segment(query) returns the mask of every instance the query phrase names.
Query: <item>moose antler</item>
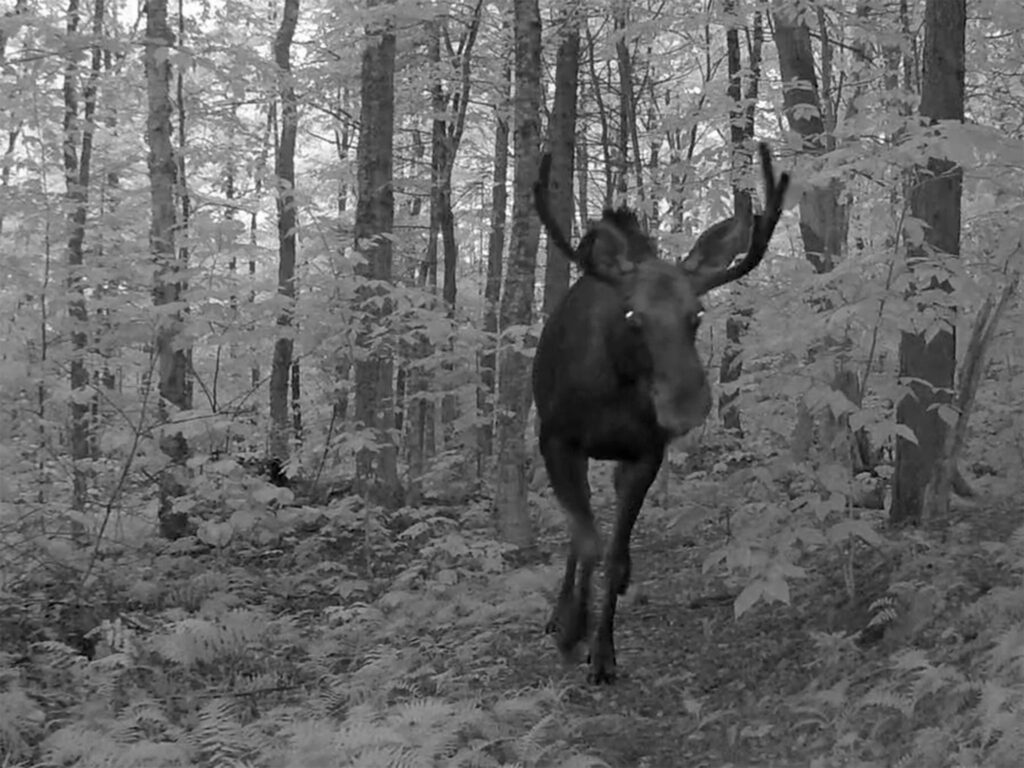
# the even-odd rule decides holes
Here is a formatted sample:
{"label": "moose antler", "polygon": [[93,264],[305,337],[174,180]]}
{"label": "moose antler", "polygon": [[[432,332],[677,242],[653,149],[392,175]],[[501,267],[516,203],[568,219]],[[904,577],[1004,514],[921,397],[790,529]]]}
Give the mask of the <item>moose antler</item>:
{"label": "moose antler", "polygon": [[[752,222],[733,220],[716,225],[705,234],[710,236],[713,232],[723,240],[738,237],[752,227],[747,253],[741,261],[725,269],[718,269],[713,263],[715,254],[708,254],[695,247],[682,266],[698,280],[698,293],[702,294],[742,277],[754,269],[762,260],[782,211],[784,199],[790,180],[789,173],[783,172],[776,183],[771,156],[767,143],[760,142],[759,150],[766,193],[765,209],[763,214],[752,217]],[[721,225],[721,232],[714,231]]]}
{"label": "moose antler", "polygon": [[578,262],[577,252],[570,243],[551,214],[548,190],[551,162],[551,153],[545,153],[542,158],[537,181],[534,185],[534,200],[538,215],[551,240],[571,261]]}

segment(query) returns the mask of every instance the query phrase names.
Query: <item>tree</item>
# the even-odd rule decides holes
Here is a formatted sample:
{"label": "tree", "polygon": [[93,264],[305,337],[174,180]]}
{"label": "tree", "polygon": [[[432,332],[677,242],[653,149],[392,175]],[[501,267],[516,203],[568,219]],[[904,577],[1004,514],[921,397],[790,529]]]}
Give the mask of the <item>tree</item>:
{"label": "tree", "polygon": [[[784,110],[790,127],[802,138],[802,152],[812,156],[821,156],[832,147],[833,142],[825,120],[827,103],[821,97],[809,29],[795,3],[775,7],[772,12],[775,39],[783,83]],[[847,231],[847,212],[841,201],[841,185],[833,178],[823,187],[807,191],[800,199],[800,230],[807,258],[819,274],[830,272],[841,257],[845,247]]]}
{"label": "tree", "polygon": [[70,365],[71,411],[70,444],[73,466],[73,501],[76,509],[83,510],[86,500],[86,478],[80,463],[90,457],[90,411],[89,376],[85,359],[89,338],[87,326],[88,317],[84,287],[84,244],[86,232],[93,140],[93,122],[96,104],[96,86],[101,64],[99,43],[103,14],[103,0],[96,0],[93,29],[95,39],[92,49],[91,66],[84,88],[85,111],[79,116],[77,52],[71,39],[78,34],[81,14],[79,0],[70,0],[67,12],[67,27],[69,50],[64,75],[64,129],[63,154],[68,223],[67,247],[70,335],[72,346]]}
{"label": "tree", "polygon": [[[813,158],[821,158],[835,148],[834,130],[835,118],[831,100],[831,48],[823,10],[819,8],[822,83],[819,87],[806,10],[798,2],[773,6],[772,17],[783,83],[784,108],[789,127],[801,137],[803,153]],[[800,199],[800,232],[806,257],[818,274],[830,273],[844,256],[849,224],[849,208],[843,201],[843,187],[839,179],[831,176],[824,183],[805,190]],[[793,441],[793,453],[799,460],[810,458],[813,446],[822,449],[824,459],[854,469],[859,455],[844,418],[837,420],[829,408],[815,415],[801,399]],[[846,367],[845,358],[850,339],[827,338],[809,353],[810,361],[828,364],[831,377],[830,388],[842,393],[849,402],[858,405],[862,399],[858,378]],[[835,308],[834,298],[826,294],[813,297],[812,301],[820,313]]]}
{"label": "tree", "polygon": [[541,63],[541,21],[537,0],[514,0],[515,82],[514,114],[515,118],[514,141],[515,173],[511,241],[499,316],[502,337],[500,356],[497,411],[498,472],[495,507],[498,529],[505,540],[524,546],[533,538],[527,507],[527,494],[525,434],[531,399],[528,360],[521,350],[523,332],[531,323],[539,232],[539,222],[533,211],[532,186],[537,177],[540,159]]}
{"label": "tree", "polygon": [[[728,94],[730,101],[729,112],[733,183],[734,215],[741,220],[749,218],[753,213],[753,198],[750,190],[739,183],[739,177],[743,168],[748,165],[754,133],[755,108],[758,94],[763,38],[763,24],[761,12],[755,12],[752,39],[749,39],[749,71],[747,87],[744,92],[738,27],[735,19],[729,20],[726,33],[728,71],[729,75]],[[738,392],[728,386],[738,381],[742,373],[741,338],[747,326],[751,312],[749,308],[743,308],[732,312],[726,320],[726,342],[720,367],[719,382],[722,386],[719,398],[719,415],[725,428],[732,431],[738,436],[742,436],[742,427],[738,402]],[[731,0],[723,6],[727,15],[735,14],[735,3]]]}
{"label": "tree", "polygon": [[[390,21],[384,21],[380,27],[368,29],[361,64],[361,98],[359,138],[357,150],[358,196],[355,223],[356,247],[366,260],[356,268],[364,282],[359,291],[363,324],[359,340],[365,355],[355,364],[355,415],[362,428],[371,433],[374,446],[363,448],[357,453],[357,472],[360,490],[367,497],[389,505],[398,503],[400,495],[397,467],[397,451],[391,432],[394,425],[393,357],[389,348],[374,330],[387,322],[391,302],[381,293],[392,278],[392,242],[395,209],[393,185],[394,87],[396,40]],[[370,8],[378,3],[370,0]]]}
{"label": "tree", "polygon": [[[289,374],[293,365],[293,335],[292,326],[296,293],[295,276],[297,215],[295,195],[295,152],[298,123],[297,101],[290,64],[291,45],[298,19],[299,0],[285,0],[280,26],[274,42],[274,57],[278,70],[282,122],[279,143],[276,149],[278,236],[279,254],[277,292],[285,302],[278,314],[277,323],[279,334],[274,345],[269,391],[270,421],[270,460],[273,474],[279,477],[288,461],[290,428],[288,408]],[[293,384],[298,390],[297,371]],[[294,392],[296,403],[299,393]]]}
{"label": "tree", "polygon": [[[906,231],[908,267],[919,273],[919,281],[910,288],[921,309],[936,314],[936,326],[903,331],[900,338],[899,373],[909,388],[897,405],[897,422],[913,431],[916,440],[898,437],[890,519],[897,524],[914,524],[922,520],[924,493],[944,446],[956,365],[955,306],[950,282],[935,276],[937,263],[943,272],[942,260],[957,257],[960,247],[962,169],[951,160],[932,154],[924,167],[919,168],[910,191],[910,215],[923,226],[923,238]],[[940,121],[964,121],[966,0],[928,0],[925,12],[920,115],[932,126],[941,126]]]}
{"label": "tree", "polygon": [[[423,283],[437,287],[437,237],[440,232],[444,254],[442,295],[450,313],[454,308],[456,297],[456,269],[458,258],[454,216],[452,208],[452,174],[465,126],[471,86],[471,58],[481,19],[482,1],[478,0],[457,47],[453,47],[446,28],[447,21],[436,19],[429,24],[429,57],[436,71],[431,87],[432,128],[431,137],[431,217],[424,273],[421,277]],[[444,87],[445,75],[457,77],[458,86],[449,91]],[[447,44],[446,61],[442,60],[442,37]],[[450,67],[453,72],[443,73],[442,63]]]}
{"label": "tree", "polygon": [[[171,134],[172,105],[170,98],[171,70],[169,52],[175,38],[168,24],[166,0],[149,0],[146,5],[147,30],[144,52],[148,100],[147,141],[150,148],[148,160],[151,206],[150,253],[156,265],[153,295],[156,306],[173,307],[157,316],[155,352],[161,420],[167,423],[171,416],[166,406],[172,406],[180,411],[190,409],[192,404],[191,390],[187,377],[187,351],[179,343],[182,330],[182,313],[176,306],[181,301],[183,289],[180,274],[185,265],[179,262],[174,239],[176,219],[175,190],[178,180]],[[173,499],[184,492],[188,444],[182,432],[173,425],[166,425],[161,435],[160,446],[171,462],[160,474],[160,495],[159,516],[162,536],[176,539],[186,532],[187,514],[173,509]]]}
{"label": "tree", "polygon": [[[483,330],[494,337],[498,330],[498,312],[501,295],[502,263],[505,244],[508,191],[507,186],[511,90],[512,82],[510,56],[506,55],[502,64],[498,90],[495,95],[494,111],[495,119],[495,135],[493,149],[493,172],[491,188],[492,194],[488,237],[484,300]],[[496,380],[496,354],[493,340],[480,356],[481,386],[478,397],[481,424],[479,448],[481,458],[479,472],[483,470],[483,458],[489,458],[493,452],[493,408]],[[507,32],[507,25],[503,25],[503,30]]]}
{"label": "tree", "polygon": [[[458,251],[452,200],[452,176],[464,132],[471,91],[471,62],[481,20],[483,0],[477,0],[456,47],[452,43],[447,19],[435,19],[429,24],[428,53],[435,70],[430,89],[432,109],[430,223],[424,273],[420,283],[437,290],[437,241],[439,233],[443,246],[443,266],[442,297],[447,317],[454,320],[456,310]],[[424,395],[429,388],[427,373],[421,369],[415,376],[415,388],[420,394],[412,410],[417,417],[413,422],[411,476],[417,486],[427,452],[433,453],[434,403]],[[456,397],[449,392],[443,396],[441,412],[444,445],[450,447],[452,439],[452,425],[456,418]],[[427,357],[432,351],[429,341],[423,340],[418,351],[420,359]],[[450,88],[444,87],[447,79],[458,83]],[[443,368],[450,372],[453,366],[447,362]],[[442,58],[442,38],[446,47]]]}

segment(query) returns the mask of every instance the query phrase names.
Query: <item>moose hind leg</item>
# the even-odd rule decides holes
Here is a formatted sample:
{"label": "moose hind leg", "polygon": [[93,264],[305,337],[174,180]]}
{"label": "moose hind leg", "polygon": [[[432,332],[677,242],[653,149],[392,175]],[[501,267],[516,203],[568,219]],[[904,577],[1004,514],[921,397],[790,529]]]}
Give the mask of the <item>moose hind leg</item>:
{"label": "moose hind leg", "polygon": [[595,684],[615,682],[617,668],[614,647],[614,620],[618,596],[625,593],[631,576],[631,563],[629,545],[632,531],[647,492],[656,477],[663,459],[663,451],[634,462],[620,462],[615,468],[615,484],[617,500],[616,518],[614,534],[610,545],[605,568],[605,585],[601,616],[591,648],[589,680]]}
{"label": "moose hind leg", "polygon": [[567,514],[571,537],[570,549],[558,599],[546,629],[554,635],[559,650],[566,656],[587,636],[589,629],[589,608],[592,574],[601,549],[589,501],[590,494],[587,479],[587,456],[561,441],[541,438],[541,450],[554,494]]}

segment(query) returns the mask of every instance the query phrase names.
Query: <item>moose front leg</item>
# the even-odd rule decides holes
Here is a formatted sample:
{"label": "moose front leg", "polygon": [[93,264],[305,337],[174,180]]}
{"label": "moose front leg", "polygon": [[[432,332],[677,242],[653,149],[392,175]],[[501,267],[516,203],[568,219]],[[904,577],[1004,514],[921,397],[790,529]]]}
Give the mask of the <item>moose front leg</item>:
{"label": "moose front leg", "polygon": [[616,466],[614,477],[617,501],[616,523],[606,562],[604,596],[600,621],[591,647],[589,680],[596,684],[615,682],[617,668],[614,647],[614,620],[618,596],[624,594],[628,587],[631,575],[630,540],[632,531],[647,492],[656,477],[663,458],[663,450],[635,462],[619,462]]}
{"label": "moose front leg", "polygon": [[554,635],[556,644],[563,656],[568,657],[576,646],[589,634],[589,609],[592,574],[600,553],[599,540],[589,502],[590,492],[587,476],[588,459],[582,452],[555,439],[541,438],[541,450],[553,490],[568,518],[571,540],[559,596],[546,627],[547,632]]}

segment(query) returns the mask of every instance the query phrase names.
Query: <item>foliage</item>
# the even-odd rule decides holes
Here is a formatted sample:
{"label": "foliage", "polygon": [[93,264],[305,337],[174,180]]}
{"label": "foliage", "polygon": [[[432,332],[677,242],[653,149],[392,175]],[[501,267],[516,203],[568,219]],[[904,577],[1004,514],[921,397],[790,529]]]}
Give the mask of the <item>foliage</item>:
{"label": "foliage", "polygon": [[[545,604],[540,581],[531,572],[508,567],[501,546],[480,534],[480,512],[405,510],[377,532],[342,503],[325,510],[331,521],[315,532],[299,535],[292,526],[279,527],[278,548],[268,548],[266,527],[256,534],[238,532],[230,545],[144,559],[118,563],[122,604],[106,606],[109,616],[90,630],[87,652],[56,639],[26,643],[41,626],[8,624],[4,632],[20,639],[3,659],[5,764],[63,765],[309,765],[329,762],[350,765],[545,765],[556,759],[567,765],[601,765],[571,750],[572,719],[566,716],[561,690],[549,685],[516,687],[481,695],[483,689],[508,676],[503,660],[503,634],[530,616],[537,622]],[[332,557],[331,550],[354,551],[365,544],[366,566],[354,571]]]}
{"label": "foliage", "polygon": [[[1024,632],[1023,527],[1018,527],[1005,543],[958,543],[944,551],[934,548],[906,563],[915,578],[890,584],[888,597],[877,601],[871,627],[885,625],[885,653],[855,672],[855,665],[863,665],[863,653],[852,644],[836,645],[836,638],[823,635],[818,638],[822,661],[821,681],[802,707],[805,727],[831,732],[834,741],[830,757],[818,759],[829,765],[863,765],[863,759],[930,768],[944,766],[1015,766],[1024,740],[1021,724],[1024,713],[1024,677],[1021,673],[1021,637]],[[977,573],[979,555],[998,565],[986,573]]]}
{"label": "foliage", "polygon": [[[799,2],[821,58],[832,40],[831,81],[818,61],[828,126],[826,151],[811,155],[782,124],[778,54],[766,45],[755,122],[810,197],[836,183],[850,215],[845,252],[830,273],[816,274],[803,252],[796,212],[785,215],[763,268],[732,290],[712,296],[697,345],[713,376],[724,357],[728,317],[748,316],[735,383],[745,436],[727,435],[713,422],[673,453],[660,502],[646,507],[634,556],[637,599],[623,608],[621,661],[638,679],[617,693],[584,694],[560,676],[552,650],[538,641],[557,571],[536,562],[561,544],[562,524],[548,495],[534,496],[531,512],[547,529],[536,550],[514,551],[489,537],[493,462],[480,446],[494,419],[485,355],[505,344],[531,354],[537,326],[486,331],[484,290],[496,116],[505,116],[506,3],[487,3],[473,53],[429,58],[425,41],[433,34],[454,50],[473,16],[473,4],[303,2],[293,54],[300,132],[294,200],[299,212],[298,296],[291,306],[277,291],[276,148],[279,82],[270,51],[279,19],[274,4],[187,3],[169,59],[181,90],[175,94],[182,302],[157,308],[153,301],[143,32],[134,8],[108,1],[96,34],[93,4],[81,3],[78,31],[68,31],[68,3],[16,1],[0,20],[0,253],[0,761],[5,765],[600,765],[594,754],[642,765],[627,745],[687,751],[693,762],[763,760],[770,748],[822,765],[1015,766],[1024,750],[1022,549],[1017,506],[1024,455],[1023,304],[1012,301],[981,381],[962,464],[978,494],[963,523],[910,535],[885,528],[895,440],[914,440],[893,416],[909,385],[897,377],[901,334],[956,327],[963,340],[977,309],[1023,266],[1023,7],[1015,0],[981,3],[968,24],[966,123],[930,125],[915,116],[922,2],[909,2],[906,30],[886,3]],[[651,224],[664,258],[684,256],[700,229],[733,212],[730,154],[723,40],[731,6],[748,15],[757,4],[632,3],[621,27],[601,2],[580,5],[585,53],[580,84],[578,228],[604,205],[629,200]],[[354,241],[358,72],[365,33],[385,13],[399,31],[393,284],[357,276],[363,257]],[[405,488],[419,486],[421,503],[386,513],[353,495],[355,456],[383,439],[352,416],[356,363],[381,350],[396,359],[395,439]],[[437,112],[434,86],[449,95],[468,77],[467,127],[452,172],[458,302],[444,307],[424,265],[428,244],[433,120],[452,120],[454,98]],[[907,205],[907,182],[928,157],[952,159],[964,169],[962,245],[957,258],[931,252],[911,270],[906,251],[926,233]],[[268,374],[274,343],[284,333],[295,340],[296,417],[282,484],[267,462]],[[159,399],[155,335],[175,312],[183,317],[177,344],[188,360],[192,407],[177,412]],[[176,473],[189,534],[174,542],[153,540],[163,476]],[[617,42],[633,62],[635,127],[621,121]],[[82,153],[90,130],[93,175],[86,191],[64,182],[66,150]],[[545,78],[550,79],[565,3],[543,3]],[[790,456],[802,408],[813,416],[819,452],[797,462]],[[69,262],[75,193],[86,192],[82,267]],[[71,458],[75,406],[88,406],[88,455]],[[862,473],[838,458],[854,433],[867,439]],[[176,434],[189,444],[186,465],[172,468],[162,445]],[[607,510],[609,478],[598,469],[593,487]],[[835,388],[839,369],[857,384],[858,398]],[[955,289],[908,293],[933,278]],[[632,129],[641,158],[618,149]],[[72,387],[71,369],[82,363],[88,383]]]}

